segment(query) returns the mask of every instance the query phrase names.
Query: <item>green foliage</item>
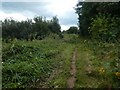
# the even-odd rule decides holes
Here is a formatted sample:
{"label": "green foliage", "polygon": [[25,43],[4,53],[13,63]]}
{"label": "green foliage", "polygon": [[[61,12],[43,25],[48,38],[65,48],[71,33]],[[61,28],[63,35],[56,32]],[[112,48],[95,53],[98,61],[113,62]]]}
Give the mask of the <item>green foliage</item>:
{"label": "green foliage", "polygon": [[62,41],[59,39],[55,40],[53,39],[46,40],[46,39],[43,41],[38,41],[29,42],[23,41],[17,40],[19,41],[13,41],[10,43],[3,43],[3,55],[2,60],[3,58],[2,71],[2,87],[5,88],[18,88],[36,87],[37,85],[37,83],[41,82],[40,86],[42,86],[42,85],[51,74],[54,70],[56,68],[58,68],[61,60],[61,58],[56,58],[56,56],[64,49],[61,47],[64,47],[64,43],[59,43]]}
{"label": "green foliage", "polygon": [[[117,26],[120,22],[120,21],[114,18],[118,18],[119,20],[120,14],[120,10],[119,12],[120,7],[120,3],[118,2],[106,2],[108,3],[104,2],[78,2],[78,4],[77,4],[75,9],[77,14],[78,14],[79,26],[79,30],[80,28],[79,34],[82,36],[88,36],[92,34],[88,32],[90,31],[88,30],[92,22],[91,18],[92,19],[94,19],[97,17],[95,16],[99,14],[100,13],[104,15],[101,15],[105,18],[109,19],[112,18],[112,20],[107,20],[107,23],[105,20],[104,22],[106,25],[110,23],[111,25],[108,29],[111,27],[112,27],[111,29],[115,29],[114,31],[119,31],[117,30],[116,30],[117,28]],[[116,37],[117,39],[116,33],[118,34],[120,33],[116,32],[112,32],[112,35],[109,35],[112,36],[112,40],[114,36],[115,38]],[[103,27],[105,30],[104,26],[105,28],[104,24],[102,27],[101,25],[101,29]],[[109,30],[110,32],[108,33],[111,34],[111,32],[111,30]],[[106,30],[104,31],[103,29],[102,31],[106,32]],[[108,35],[108,37],[106,37],[106,38],[110,37]],[[106,16],[111,15],[108,17]],[[116,25],[114,24],[119,23]],[[113,33],[115,34],[113,36]],[[118,28],[119,30],[119,27]]]}
{"label": "green foliage", "polygon": [[54,33],[55,33],[59,34],[61,29],[61,26],[59,25],[59,21],[57,17],[58,16],[54,16],[52,20],[52,27],[51,31]]}
{"label": "green foliage", "polygon": [[76,68],[77,68],[76,77],[75,88],[104,88],[102,87],[108,88],[108,87],[112,88],[116,88],[120,86],[119,82],[120,78],[119,64],[120,60],[120,46],[118,42],[113,43],[101,42],[97,41],[99,40],[93,40],[78,38],[79,37],[75,34],[64,34],[64,38],[62,39],[59,38],[59,35],[55,34],[53,34],[48,37],[47,37],[42,40],[33,40],[33,42],[24,40],[16,40],[9,43],[7,43],[3,42],[2,49],[3,47],[3,53],[2,69],[3,67],[2,74],[2,83],[3,89],[8,88],[40,88],[44,86],[48,88],[60,88],[67,87],[67,81],[70,76],[71,56],[72,58],[73,51],[75,47],[77,47]]}
{"label": "green foliage", "polygon": [[[67,87],[67,82],[62,83],[65,79],[66,81],[68,76],[69,76],[70,66],[71,65],[70,61],[73,50],[75,47],[75,45],[73,42],[73,40],[77,40],[74,38],[77,38],[77,35],[64,35],[64,37],[62,40],[59,36],[59,35],[51,33],[51,35],[47,37],[42,40],[34,40],[31,42],[32,41],[20,40],[15,40],[8,43],[3,42],[3,47],[2,45],[3,51],[3,55],[2,60],[3,58],[2,65],[2,85],[3,89],[8,88],[35,88],[44,86],[47,82],[49,84],[50,82],[50,81],[47,81],[50,76],[52,76],[53,73],[54,75],[55,70],[59,70],[61,67],[62,72],[57,76],[54,77],[58,79],[53,79],[51,82],[57,82],[55,85],[55,83],[51,83],[50,85],[48,85],[49,87],[54,86],[63,87],[63,86]],[[69,41],[74,44],[72,44],[66,42]]]}
{"label": "green foliage", "polygon": [[110,42],[108,41],[113,41],[117,40],[118,36],[119,38],[120,29],[120,25],[119,27],[120,22],[120,18],[111,17],[110,15],[106,16],[102,14],[100,14],[95,17],[97,18],[94,18],[92,24],[91,22],[91,27],[89,28],[90,30],[89,29],[91,37],[95,39],[101,39],[99,40]]}
{"label": "green foliage", "polygon": [[[95,44],[96,42],[96,47],[92,46],[94,47],[91,47],[91,49],[94,48],[94,53],[96,56],[95,58],[96,62],[101,61],[100,63],[96,63],[97,65],[95,66],[102,67],[103,67],[105,71],[103,75],[102,76],[103,79],[107,81],[108,81],[109,85],[112,87],[119,87],[119,79],[117,75],[116,76],[116,72],[119,72],[119,56],[118,58],[119,48],[120,50],[118,42],[116,43],[108,43],[104,42],[103,44],[103,42],[99,42],[99,43],[98,45],[98,41],[97,41],[92,44]],[[105,86],[104,85],[104,84],[101,83],[101,85]],[[95,52],[98,51],[100,52]],[[112,85],[110,84],[113,83]],[[106,85],[105,87],[107,87]]]}
{"label": "green foliage", "polygon": [[88,28],[91,22],[91,18],[95,17],[95,16],[97,13],[96,8],[98,5],[98,3],[92,2],[78,2],[78,4],[77,4],[75,9],[77,14],[78,14],[78,18],[79,22],[78,20],[79,24],[79,31],[80,29],[79,34],[82,36],[88,36],[89,35]]}
{"label": "green foliage", "polygon": [[56,16],[52,18],[54,19],[50,20],[46,20],[46,18],[41,17],[37,16],[39,17],[34,17],[33,21],[32,19],[28,19],[24,21],[16,21],[12,19],[5,19],[2,23],[2,31],[3,39],[14,39],[12,38],[23,39],[30,40],[32,41],[34,39],[40,39],[40,40],[44,38],[50,34],[50,33],[54,33],[59,34],[61,33],[60,29],[61,29],[58,18]]}
{"label": "green foliage", "polygon": [[48,81],[47,84],[47,88],[64,88],[62,87],[67,88],[67,80],[69,76],[70,78],[70,73],[71,61],[71,57],[73,53],[74,49],[76,45],[74,44],[70,45],[72,44],[66,43],[66,47],[64,49],[61,53],[61,56],[60,57],[62,58],[63,62],[59,62],[61,63],[61,68],[58,70],[55,71],[58,72],[54,75],[53,79]]}
{"label": "green foliage", "polygon": [[120,48],[119,48],[120,46],[118,42],[114,43],[101,42],[97,41],[99,40],[81,39],[80,44],[78,47],[78,53],[80,53],[76,56],[78,57],[76,61],[77,71],[78,71],[77,73],[75,87],[78,88],[87,88],[85,87],[94,88],[119,88],[120,84],[119,82],[120,78],[119,63],[119,56],[118,56]]}
{"label": "green foliage", "polygon": [[[84,42],[81,42],[86,44],[85,47],[81,48],[82,49],[80,50],[85,49],[81,52],[84,53],[86,49],[86,51],[87,51],[85,56],[80,58],[80,64],[78,60],[78,66],[81,71],[81,72],[78,73],[78,76],[77,87],[81,87],[87,85],[86,87],[93,87],[97,86],[98,88],[102,88],[111,87],[115,88],[120,86],[119,80],[120,78],[120,74],[119,67],[120,69],[119,62],[120,62],[119,53],[120,45],[119,47],[120,37],[120,3],[116,2],[104,2],[100,3],[94,2],[78,2],[76,9],[76,13],[78,14],[79,18],[78,17],[79,22],[80,34],[82,36],[89,36],[94,39],[93,40],[93,41],[84,40]],[[84,65],[90,61],[92,64],[93,65],[89,64],[91,66],[88,68],[93,67],[93,69],[90,69],[87,71],[91,73],[86,74],[89,76],[83,75],[84,71],[82,64],[83,65]],[[85,60],[85,59],[89,59],[86,63]],[[87,55],[89,54],[87,53],[91,54],[91,56],[89,56]],[[89,86],[89,81],[92,84],[90,85]],[[83,81],[81,78],[78,77],[83,77]],[[93,57],[91,57],[92,55],[92,53],[93,53]],[[92,82],[91,81],[95,80],[96,81]],[[86,56],[88,56],[89,57],[85,58]],[[93,52],[89,53],[90,52],[88,51]],[[90,50],[88,49],[91,48]],[[88,66],[87,64],[86,67]],[[80,55],[82,56],[84,55]],[[84,61],[82,61],[83,59]],[[92,75],[92,79],[91,77]],[[87,78],[88,76],[88,80]],[[85,82],[86,81],[88,82]]]}
{"label": "green foliage", "polygon": [[66,32],[69,34],[78,34],[78,28],[74,26],[73,26],[69,28]]}

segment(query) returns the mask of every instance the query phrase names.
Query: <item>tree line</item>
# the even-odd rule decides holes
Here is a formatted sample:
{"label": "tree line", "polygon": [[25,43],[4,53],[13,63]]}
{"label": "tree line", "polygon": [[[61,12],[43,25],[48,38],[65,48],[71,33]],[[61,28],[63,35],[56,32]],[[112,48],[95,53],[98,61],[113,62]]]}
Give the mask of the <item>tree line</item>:
{"label": "tree line", "polygon": [[82,37],[86,37],[93,38],[99,40],[103,40],[108,42],[109,41],[116,41],[120,40],[120,2],[86,2],[82,1],[84,2],[78,2],[75,9],[77,14],[78,14],[79,31],[79,35],[84,36]]}
{"label": "tree line", "polygon": [[33,41],[31,40],[36,39],[40,40],[44,38],[50,34],[50,33],[54,33],[60,35],[61,37],[60,33],[61,35],[61,26],[60,26],[58,18],[55,16],[50,20],[46,20],[46,18],[44,17],[36,16],[38,17],[34,17],[32,21],[32,19],[28,19],[24,21],[17,21],[11,18],[12,19],[6,19],[3,21],[2,22],[2,38],[6,40],[11,39],[17,38],[18,39],[24,39]]}

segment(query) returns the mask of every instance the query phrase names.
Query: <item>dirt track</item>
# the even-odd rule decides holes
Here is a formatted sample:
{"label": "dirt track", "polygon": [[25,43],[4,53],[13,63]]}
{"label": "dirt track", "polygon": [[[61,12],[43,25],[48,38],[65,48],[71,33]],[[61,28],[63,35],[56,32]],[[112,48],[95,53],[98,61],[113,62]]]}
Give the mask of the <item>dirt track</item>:
{"label": "dirt track", "polygon": [[74,86],[74,84],[76,80],[76,64],[75,66],[76,60],[76,55],[77,57],[76,53],[77,55],[77,49],[75,47],[75,50],[74,50],[71,62],[71,70],[70,71],[71,77],[69,77],[67,82],[68,88],[73,88]]}

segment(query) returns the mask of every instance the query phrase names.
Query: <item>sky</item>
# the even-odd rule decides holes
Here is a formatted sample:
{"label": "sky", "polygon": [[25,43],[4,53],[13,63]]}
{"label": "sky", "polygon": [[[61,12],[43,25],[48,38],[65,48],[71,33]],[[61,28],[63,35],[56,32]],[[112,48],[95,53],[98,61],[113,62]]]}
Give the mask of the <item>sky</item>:
{"label": "sky", "polygon": [[78,21],[77,19],[78,17],[76,13],[75,12],[74,8],[78,1],[79,0],[34,0],[32,1],[28,0],[3,0],[2,3],[2,8],[0,8],[0,20],[4,20],[4,18],[8,18],[12,17],[13,19],[21,21],[22,20],[26,20],[28,18],[32,19],[33,17],[38,16],[42,16],[46,17],[47,20],[52,19],[53,16],[57,16],[59,20],[59,22],[61,26],[61,30],[65,30],[69,29],[70,26],[77,26]]}

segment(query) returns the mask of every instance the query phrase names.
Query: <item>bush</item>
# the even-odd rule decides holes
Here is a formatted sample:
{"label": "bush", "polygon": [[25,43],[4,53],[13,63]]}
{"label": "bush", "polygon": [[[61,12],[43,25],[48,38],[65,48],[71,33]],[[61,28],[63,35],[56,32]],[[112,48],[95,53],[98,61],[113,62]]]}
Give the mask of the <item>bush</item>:
{"label": "bush", "polygon": [[104,14],[101,14],[97,15],[95,19],[91,19],[94,21],[91,23],[91,27],[89,29],[90,34],[92,38],[102,40],[107,42],[111,41],[115,41],[119,38],[120,38],[119,36],[120,32],[120,25],[119,27],[120,22],[120,18],[112,17],[110,16],[112,15],[109,15],[105,16]]}

